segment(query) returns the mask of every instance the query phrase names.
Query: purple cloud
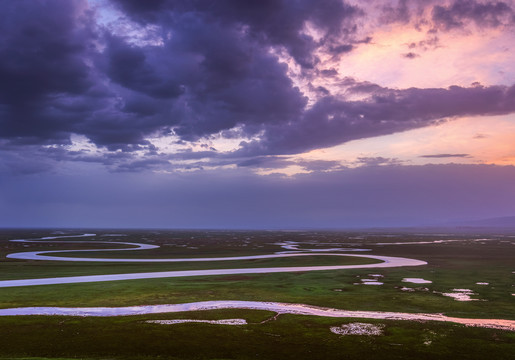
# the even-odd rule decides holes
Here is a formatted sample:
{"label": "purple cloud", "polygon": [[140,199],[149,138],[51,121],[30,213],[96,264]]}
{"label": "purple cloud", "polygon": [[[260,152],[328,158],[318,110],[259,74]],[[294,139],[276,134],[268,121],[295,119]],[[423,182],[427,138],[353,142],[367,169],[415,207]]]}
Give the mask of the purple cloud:
{"label": "purple cloud", "polygon": [[0,6],[0,31],[3,35],[0,45],[0,132],[2,137],[25,142],[46,143],[67,142],[69,127],[79,121],[79,114],[84,110],[83,99],[77,98],[89,93],[94,86],[94,80],[90,70],[84,60],[84,55],[90,51],[93,39],[91,34],[92,20],[86,17],[78,18],[75,11],[77,1],[51,1],[44,3],[22,0],[13,2],[3,2]]}
{"label": "purple cloud", "polygon": [[[323,51],[332,56],[342,56],[360,46],[369,46],[371,38],[359,32],[359,20],[367,15],[363,9],[338,0],[310,1],[217,1],[215,6],[211,1],[115,1],[124,15],[142,26],[154,26],[160,44],[136,43],[95,21],[97,15],[79,0],[21,1],[0,3],[0,29],[3,35],[0,46],[0,140],[19,155],[46,154],[60,161],[64,159],[82,161],[85,156],[63,151],[58,155],[34,149],[38,146],[59,146],[69,144],[71,134],[83,135],[96,145],[112,151],[143,152],[148,156],[155,156],[156,148],[145,139],[150,136],[177,135],[184,143],[214,136],[245,139],[240,150],[216,159],[244,164],[266,155],[286,155],[339,144],[352,140],[398,132],[434,124],[452,117],[506,114],[515,111],[515,88],[499,86],[452,87],[445,89],[390,89],[371,82],[339,77],[337,69],[317,69],[317,51]],[[449,5],[435,7],[433,19],[449,29],[456,22],[487,21],[489,26],[495,26],[512,13],[507,3],[486,4],[473,1],[456,1]],[[277,52],[297,63],[304,81],[319,76],[336,81],[347,97],[332,95],[330,87],[311,85],[310,91],[318,95],[311,102],[290,77],[291,70]],[[408,2],[401,1],[390,14],[417,16],[418,11],[411,11]],[[305,31],[306,21],[318,30],[320,38],[315,39]],[[158,158],[147,162],[152,166],[167,163]],[[413,48],[422,49],[429,44],[417,43]],[[218,156],[216,149],[210,149],[211,159]],[[362,100],[350,100],[350,95],[359,95]],[[187,154],[176,154],[179,160]]]}
{"label": "purple cloud", "polygon": [[399,90],[371,87],[375,90],[368,99],[357,101],[347,101],[329,96],[323,98],[310,109],[306,111],[296,123],[271,124],[264,128],[265,132],[260,140],[244,143],[243,149],[235,153],[239,155],[277,154],[290,154],[304,152],[312,149],[332,146],[351,140],[388,134],[435,124],[444,119],[459,116],[493,115],[506,114],[515,111],[515,87],[495,86],[486,87],[478,86],[466,88],[454,86],[447,89],[420,89],[414,88]]}
{"label": "purple cloud", "polygon": [[420,55],[413,52],[407,52],[409,53],[402,54],[403,57],[409,59],[416,59],[414,58],[420,57]]}
{"label": "purple cloud", "polygon": [[319,46],[313,38],[302,33],[303,28],[306,21],[312,22],[324,35],[321,43],[333,42],[337,39],[354,32],[353,22],[347,27],[345,22],[363,14],[359,8],[338,0],[326,0],[314,2],[307,0],[302,0],[294,2],[282,0],[269,0],[265,1],[253,0],[243,2],[238,0],[219,0],[214,6],[211,1],[203,0],[194,2],[188,1],[153,1],[147,5],[140,5],[138,1],[131,1],[115,0],[130,16],[144,23],[159,23],[167,21],[176,15],[187,14],[194,17],[211,19],[229,27],[244,25],[248,27],[248,35],[261,43],[276,46],[284,46],[299,64],[307,68],[311,68],[319,61],[313,54],[313,50]]}
{"label": "purple cloud", "polygon": [[419,157],[426,158],[467,158],[472,157],[468,154],[429,154],[427,155],[422,155]]}
{"label": "purple cloud", "polygon": [[397,159],[393,158],[375,157],[358,157],[356,163],[362,166],[378,166],[391,165],[389,166],[395,165],[399,165],[402,163]]}
{"label": "purple cloud", "polygon": [[435,5],[432,12],[432,20],[437,27],[446,30],[464,27],[469,21],[479,27],[490,27],[495,28],[508,25],[514,25],[515,13],[511,3],[499,1],[456,0],[447,6],[443,5]]}

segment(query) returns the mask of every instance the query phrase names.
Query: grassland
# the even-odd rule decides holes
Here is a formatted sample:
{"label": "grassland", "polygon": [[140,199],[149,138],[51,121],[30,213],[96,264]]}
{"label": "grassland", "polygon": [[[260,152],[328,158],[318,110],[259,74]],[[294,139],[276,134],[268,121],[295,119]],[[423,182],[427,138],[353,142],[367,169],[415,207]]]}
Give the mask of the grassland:
{"label": "grassland", "polygon": [[[439,313],[457,317],[515,319],[514,273],[514,238],[503,236],[391,234],[388,238],[379,234],[265,232],[162,232],[126,232],[127,236],[102,238],[111,241],[144,242],[162,246],[158,250],[120,252],[119,256],[158,257],[197,257],[266,254],[281,250],[276,242],[297,241],[300,248],[325,248],[344,246],[370,248],[372,254],[409,257],[427,261],[427,266],[407,268],[364,269],[293,273],[213,276],[11,288],[0,289],[0,307],[41,306],[127,306],[213,300],[254,300],[299,303],[353,310],[364,310]],[[267,312],[243,310],[219,310],[202,312],[108,318],[41,317],[0,317],[0,358],[46,357],[82,358],[251,359],[305,359],[482,359],[486,358],[511,359],[515,351],[515,334],[505,331],[464,327],[451,324],[366,320],[386,325],[384,336],[340,336],[328,332],[330,326],[353,322],[353,319],[331,319],[308,316],[282,315],[272,321],[260,323],[273,315]],[[328,257],[304,257],[240,262],[152,264],[40,262],[4,259],[0,261],[1,277],[7,279],[154,271],[238,267],[328,265],[367,260],[356,258]],[[18,251],[85,249],[85,244],[65,244],[61,245],[9,243],[7,239],[46,236],[50,232],[36,231],[32,234],[5,231],[0,241],[1,255]],[[227,326],[203,324],[160,325],[147,323],[143,320],[184,318],[217,319],[246,318],[251,324],[243,326]],[[472,289],[480,301],[460,302],[441,295],[455,288]],[[383,275],[382,286],[355,285],[372,273]],[[378,243],[428,241],[435,240],[460,240],[464,241],[411,245],[377,245]],[[406,277],[418,277],[431,280],[431,284],[416,285],[402,282]],[[412,292],[402,291],[403,287],[414,288]]]}

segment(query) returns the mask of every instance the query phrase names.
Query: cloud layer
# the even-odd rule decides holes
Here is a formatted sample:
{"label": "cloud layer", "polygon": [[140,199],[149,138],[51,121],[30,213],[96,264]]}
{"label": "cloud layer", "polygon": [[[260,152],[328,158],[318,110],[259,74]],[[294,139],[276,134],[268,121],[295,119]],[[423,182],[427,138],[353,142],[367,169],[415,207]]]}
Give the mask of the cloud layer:
{"label": "cloud layer", "polygon": [[[106,164],[129,159],[134,151],[149,157],[135,159],[129,168],[142,170],[151,166],[166,166],[172,158],[183,160],[186,155],[162,156],[149,139],[173,135],[182,145],[213,137],[242,140],[241,147],[224,154],[214,149],[193,156],[243,165],[258,161],[260,156],[296,154],[339,144],[352,140],[393,133],[431,125],[456,117],[506,114],[515,112],[515,86],[493,85],[452,86],[447,88],[417,88],[395,89],[364,79],[357,80],[322,66],[328,58],[337,59],[374,42],[364,23],[378,20],[382,24],[407,23],[420,27],[424,19],[434,40],[439,32],[468,31],[469,27],[504,29],[514,25],[513,2],[450,1],[421,3],[405,1],[356,5],[337,0],[259,1],[115,1],[96,8],[82,0],[3,1],[0,5],[0,109],[0,151],[5,154],[3,167],[13,169],[14,158],[41,156],[59,160],[99,161]],[[96,156],[77,150],[65,150],[74,135],[82,136],[105,153]],[[312,85],[318,77],[337,81],[337,89]],[[409,52],[405,56],[416,62],[417,53]],[[38,170],[28,160],[26,172]],[[417,50],[425,44],[412,45]],[[102,21],[102,17],[116,20]]]}

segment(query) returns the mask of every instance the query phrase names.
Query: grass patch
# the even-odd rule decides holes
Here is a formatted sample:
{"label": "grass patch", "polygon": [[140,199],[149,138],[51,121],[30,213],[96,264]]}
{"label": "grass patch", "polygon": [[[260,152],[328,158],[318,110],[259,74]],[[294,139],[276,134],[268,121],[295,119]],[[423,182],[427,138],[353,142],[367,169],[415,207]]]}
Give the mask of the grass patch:
{"label": "grass patch", "polygon": [[291,257],[264,259],[246,260],[219,261],[164,263],[125,263],[109,262],[105,263],[91,262],[26,261],[20,260],[16,261],[0,262],[0,280],[7,280],[72,276],[114,274],[147,272],[193,270],[221,269],[232,268],[286,267],[318,266],[329,265],[351,265],[381,263],[379,260],[357,257],[335,256],[302,256],[298,257]]}
{"label": "grass patch", "polygon": [[[307,316],[281,315],[277,320],[240,326],[229,326],[193,323],[171,325],[149,324],[144,320],[155,319],[184,318],[152,315],[110,318],[40,317],[20,317],[15,322],[10,318],[0,319],[0,347],[5,357],[90,358],[106,358],[137,359],[154,358],[177,359],[343,359],[419,359],[424,358],[455,359],[458,352],[463,359],[509,359],[513,352],[514,334],[497,330],[470,328],[444,323],[424,323],[393,321],[359,320],[376,324],[385,324],[384,336],[342,336],[330,333],[329,327],[350,323],[353,319],[332,319]],[[271,315],[265,312],[228,310],[187,314],[186,318],[216,319],[242,317],[256,321]]]}
{"label": "grass patch", "polygon": [[[282,250],[276,242],[297,241],[301,248],[362,247],[373,249],[370,254],[407,257],[427,261],[427,266],[395,268],[193,277],[7,288],[0,289],[0,307],[41,306],[128,306],[214,300],[278,301],[356,310],[438,313],[456,317],[515,319],[513,288],[515,281],[513,262],[515,251],[512,238],[494,235],[487,241],[477,241],[478,235],[390,235],[325,232],[243,232],[160,231],[156,232],[127,232],[125,237],[104,237],[113,241],[144,242],[162,246],[144,256],[155,257],[196,257],[268,254]],[[353,319],[320,318],[309,316],[282,315],[275,321],[260,323],[271,316],[270,312],[245,310],[211,311],[109,318],[49,317],[34,316],[0,318],[0,359],[206,359],[459,359],[511,359],[515,350],[515,334],[505,331],[465,327],[448,323],[364,320],[358,321],[385,324],[384,335],[375,337],[341,336],[330,333],[329,327],[357,321]],[[0,279],[12,279],[196,269],[357,264],[371,261],[363,258],[314,256],[237,262],[132,264],[128,263],[83,263],[0,260]],[[64,249],[85,249],[84,245],[60,244],[56,247],[41,244],[10,243],[7,239],[50,236],[51,231],[11,232],[0,233],[0,255],[21,251]],[[146,319],[179,319],[201,319],[244,318],[252,323],[243,327],[202,324],[161,325],[144,323]],[[472,289],[482,301],[459,302],[440,294],[455,288]],[[385,242],[442,240],[459,239],[460,242],[406,245],[376,245]],[[383,275],[380,286],[361,285],[361,279],[369,278],[371,273]],[[406,277],[418,277],[431,280],[432,284],[411,284],[400,281]],[[125,250],[118,255],[140,257],[142,252]],[[413,292],[402,292],[402,286],[413,288]],[[79,253],[83,256],[97,256],[97,253]],[[487,286],[475,282],[489,282]]]}

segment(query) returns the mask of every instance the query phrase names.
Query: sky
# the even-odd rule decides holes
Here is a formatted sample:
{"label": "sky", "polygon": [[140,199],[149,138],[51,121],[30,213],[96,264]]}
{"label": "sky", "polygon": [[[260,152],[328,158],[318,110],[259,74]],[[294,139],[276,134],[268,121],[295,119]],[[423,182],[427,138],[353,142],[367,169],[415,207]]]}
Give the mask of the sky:
{"label": "sky", "polygon": [[0,3],[0,227],[212,228],[253,229],[339,228],[429,225],[515,215],[515,1],[451,0],[315,0],[176,0],[7,0]]}

